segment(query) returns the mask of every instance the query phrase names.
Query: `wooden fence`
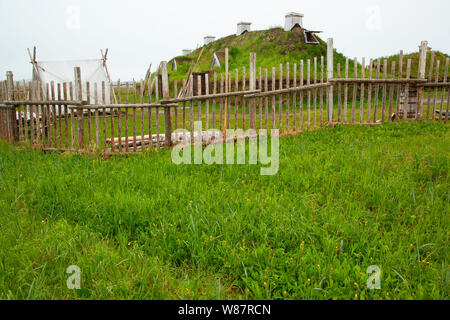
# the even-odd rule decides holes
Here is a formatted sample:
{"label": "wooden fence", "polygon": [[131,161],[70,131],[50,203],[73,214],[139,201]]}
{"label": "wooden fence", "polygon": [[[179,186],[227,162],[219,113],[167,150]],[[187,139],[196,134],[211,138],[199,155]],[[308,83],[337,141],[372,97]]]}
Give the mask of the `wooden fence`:
{"label": "wooden fence", "polygon": [[[81,70],[75,67],[74,74],[75,83],[48,84],[44,86],[36,81],[25,83],[14,82],[12,72],[7,72],[7,80],[0,85],[0,138],[12,141],[25,141],[44,150],[78,151],[112,153],[135,152],[154,147],[169,146],[181,138],[172,132],[176,129],[184,129],[183,137],[195,141],[194,122],[201,121],[203,141],[208,144],[217,132],[223,132],[227,129],[279,129],[281,135],[298,133],[328,124],[381,124],[388,121],[420,121],[425,120],[448,121],[450,100],[448,76],[449,58],[445,62],[436,61],[434,52],[427,53],[427,43],[422,41],[417,77],[411,77],[412,60],[404,61],[402,51],[398,61],[363,61],[345,59],[342,64],[333,62],[333,40],[328,39],[328,56],[278,66],[271,69],[256,68],[256,55],[251,53],[248,74],[245,67],[223,74],[213,74],[181,81],[169,81],[167,63],[163,62],[160,69],[161,77],[155,77],[155,83],[128,83],[124,86],[118,81],[116,86],[99,83],[81,83]],[[107,94],[118,96],[117,103],[105,104]],[[84,87],[87,99],[82,101]],[[185,95],[178,96],[181,88]],[[194,96],[194,80],[197,90]],[[430,61],[427,74],[427,60]]]}

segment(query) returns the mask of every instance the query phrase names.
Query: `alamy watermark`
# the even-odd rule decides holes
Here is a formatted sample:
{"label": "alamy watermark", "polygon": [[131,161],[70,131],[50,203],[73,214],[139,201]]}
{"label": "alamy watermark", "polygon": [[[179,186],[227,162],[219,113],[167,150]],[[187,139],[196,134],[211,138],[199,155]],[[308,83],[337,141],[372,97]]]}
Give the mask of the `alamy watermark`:
{"label": "alamy watermark", "polygon": [[375,31],[379,31],[382,29],[383,25],[382,12],[381,8],[377,5],[370,5],[372,6],[368,6],[366,10],[367,14],[366,27],[368,30]]}
{"label": "alamy watermark", "polygon": [[[205,164],[210,165],[214,164],[241,165],[246,164],[246,141],[249,141],[248,165],[255,165],[260,164],[268,167],[262,167],[260,171],[261,175],[275,175],[279,169],[279,129],[271,129],[270,146],[270,153],[268,149],[268,137],[267,130],[262,129],[258,131],[251,129],[244,132],[242,129],[227,129],[225,138],[220,131],[214,131],[214,141],[203,150],[203,139],[211,132],[202,132],[202,123],[199,121],[194,123],[194,142],[192,146],[191,141],[190,132],[183,129],[179,129],[174,132],[175,137],[183,137],[181,141],[172,149],[172,162],[177,165],[182,164]],[[206,141],[210,138],[206,137]]]}
{"label": "alamy watermark", "polygon": [[67,278],[66,282],[67,288],[70,290],[77,290],[81,289],[81,271],[80,267],[75,265],[71,265],[66,269],[66,273],[71,275]]}
{"label": "alamy watermark", "polygon": [[66,26],[69,30],[76,30],[81,28],[81,10],[79,6],[75,5],[72,5],[67,7],[66,12],[67,13]]}
{"label": "alamy watermark", "polygon": [[380,290],[381,288],[381,268],[375,265],[373,265],[368,267],[366,272],[371,276],[368,277],[367,284],[367,288],[370,290]]}

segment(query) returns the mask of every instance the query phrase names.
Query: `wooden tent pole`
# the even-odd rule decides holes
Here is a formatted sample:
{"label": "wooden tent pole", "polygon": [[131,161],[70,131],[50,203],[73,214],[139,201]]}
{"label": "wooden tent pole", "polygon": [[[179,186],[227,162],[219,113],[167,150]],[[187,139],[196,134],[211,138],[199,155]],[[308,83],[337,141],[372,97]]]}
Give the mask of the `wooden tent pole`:
{"label": "wooden tent pole", "polygon": [[196,71],[195,70],[202,55],[204,48],[204,46],[201,50],[199,55],[195,64],[192,69],[192,65],[188,73],[187,77],[186,84],[183,88],[182,92],[181,93],[182,97],[184,97],[187,89],[189,86],[190,84],[191,74]]}
{"label": "wooden tent pole", "polygon": [[[105,52],[103,55],[103,50],[101,49],[102,58],[103,62],[103,66],[105,69],[107,77],[110,83],[112,83],[109,72],[107,66],[106,62],[107,60],[108,48],[106,48]],[[118,104],[116,95],[113,90],[113,95],[115,104]]]}
{"label": "wooden tent pole", "polygon": [[[228,93],[229,89],[228,87],[229,69],[229,53],[228,48],[225,48],[225,93]],[[228,99],[226,96],[224,106],[224,124],[223,129],[225,134],[228,127],[227,125],[228,111]]]}
{"label": "wooden tent pole", "polygon": [[34,71],[36,75],[37,79],[42,86],[42,84],[41,79],[37,64],[36,59],[36,48],[34,45],[33,51],[33,55],[31,55],[31,52],[29,48],[27,48],[28,53],[30,58],[30,63],[33,65]]}

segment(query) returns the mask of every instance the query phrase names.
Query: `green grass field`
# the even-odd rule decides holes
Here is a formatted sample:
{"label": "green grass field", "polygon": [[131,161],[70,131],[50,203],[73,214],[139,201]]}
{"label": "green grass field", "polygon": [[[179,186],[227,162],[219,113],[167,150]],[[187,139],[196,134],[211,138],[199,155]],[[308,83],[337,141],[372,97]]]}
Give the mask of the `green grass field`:
{"label": "green grass field", "polygon": [[[170,150],[149,151],[131,156],[118,156],[105,160],[96,156],[82,156],[75,154],[46,153],[0,142],[0,299],[340,299],[449,299],[449,274],[448,262],[450,189],[450,129],[442,123],[407,123],[399,122],[377,127],[341,126],[319,130],[280,139],[280,170],[276,176],[260,176],[260,165],[172,165]],[[77,264],[81,269],[81,290],[68,290],[66,268]],[[381,291],[367,289],[367,268],[372,265],[381,267]]]}

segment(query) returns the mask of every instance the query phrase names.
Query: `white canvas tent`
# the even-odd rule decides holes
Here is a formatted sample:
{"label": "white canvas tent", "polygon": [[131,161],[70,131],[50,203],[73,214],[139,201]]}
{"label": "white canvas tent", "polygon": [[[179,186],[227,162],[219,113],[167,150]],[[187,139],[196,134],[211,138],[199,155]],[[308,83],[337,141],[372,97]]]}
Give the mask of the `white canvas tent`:
{"label": "white canvas tent", "polygon": [[107,48],[104,55],[102,50],[102,59],[72,60],[74,61],[36,61],[36,49],[34,49],[34,53],[32,58],[30,51],[30,58],[33,65],[33,80],[38,80],[42,86],[45,100],[46,89],[44,88],[53,81],[56,89],[58,83],[60,84],[72,82],[74,83],[74,67],[80,67],[82,84],[82,100],[87,101],[87,93],[86,82],[90,82],[90,101],[92,105],[95,101],[95,92],[94,87],[97,82],[98,98],[99,103],[102,103],[102,82],[105,82],[105,103],[108,104],[114,103],[116,99],[114,95],[112,102],[110,95],[110,86],[111,82],[106,64],[106,57],[108,50]]}

